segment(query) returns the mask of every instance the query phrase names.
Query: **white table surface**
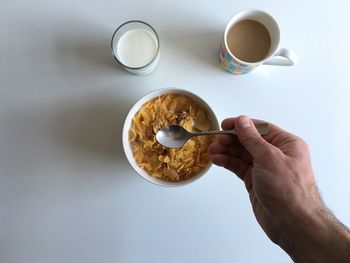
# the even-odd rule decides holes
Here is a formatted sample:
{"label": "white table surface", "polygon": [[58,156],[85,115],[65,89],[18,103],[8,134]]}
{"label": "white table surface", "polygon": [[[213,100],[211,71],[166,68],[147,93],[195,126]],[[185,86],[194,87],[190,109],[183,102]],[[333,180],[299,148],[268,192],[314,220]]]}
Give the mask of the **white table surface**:
{"label": "white table surface", "polygon": [[[309,143],[315,174],[325,202],[338,218],[350,226],[349,192],[350,130],[349,40],[349,1],[253,1],[143,1],[139,0],[69,1],[2,1],[0,12],[0,261],[4,263],[139,262],[291,262],[288,256],[268,239],[258,225],[253,215],[244,186],[234,175],[220,168],[214,167],[200,180],[185,187],[170,189],[152,185],[137,176],[125,159],[121,143],[121,129],[128,109],[142,96],[152,90],[164,87],[180,87],[196,93],[211,105],[220,120],[226,117],[242,114],[271,121],[302,137]],[[295,67],[262,67],[245,76],[231,76],[218,66],[217,53],[226,22],[237,12],[248,7],[263,9],[272,14],[279,21],[282,33],[282,45],[298,53],[299,61]],[[161,57],[156,71],[145,77],[134,76],[119,68],[111,56],[110,39],[115,27],[130,19],[140,19],[149,22],[158,31],[161,42]]]}

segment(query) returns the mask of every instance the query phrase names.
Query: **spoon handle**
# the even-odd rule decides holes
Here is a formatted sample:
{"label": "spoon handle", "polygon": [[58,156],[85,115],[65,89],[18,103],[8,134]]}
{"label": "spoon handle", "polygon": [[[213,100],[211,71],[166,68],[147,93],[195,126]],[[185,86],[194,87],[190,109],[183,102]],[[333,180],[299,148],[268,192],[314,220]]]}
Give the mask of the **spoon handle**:
{"label": "spoon handle", "polygon": [[[208,135],[212,135],[227,134],[231,134],[236,135],[236,131],[235,129],[231,129],[231,130],[210,131],[204,132],[193,133],[193,136]],[[262,123],[260,124],[255,125],[255,126],[258,131],[260,135],[267,135],[269,132],[269,127],[268,123]]]}

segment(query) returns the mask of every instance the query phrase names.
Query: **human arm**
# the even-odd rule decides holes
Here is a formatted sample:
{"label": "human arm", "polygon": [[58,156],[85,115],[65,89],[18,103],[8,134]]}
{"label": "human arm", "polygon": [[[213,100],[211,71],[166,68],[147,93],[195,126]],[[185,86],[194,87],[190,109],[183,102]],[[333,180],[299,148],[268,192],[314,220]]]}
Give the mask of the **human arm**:
{"label": "human arm", "polygon": [[212,145],[209,149],[213,163],[224,167],[233,172],[244,181],[256,219],[269,238],[287,252],[295,262],[315,262],[319,263],[326,262],[350,262],[350,233],[346,227],[340,223],[324,205],[319,195],[311,165],[309,153],[306,143],[298,137],[281,129],[270,123],[270,133],[263,138],[258,133],[253,123],[259,123],[259,121],[253,121],[244,116],[237,118],[225,119],[222,124],[222,129],[230,129],[235,128],[237,132],[237,137],[229,136],[221,136],[218,143]]}

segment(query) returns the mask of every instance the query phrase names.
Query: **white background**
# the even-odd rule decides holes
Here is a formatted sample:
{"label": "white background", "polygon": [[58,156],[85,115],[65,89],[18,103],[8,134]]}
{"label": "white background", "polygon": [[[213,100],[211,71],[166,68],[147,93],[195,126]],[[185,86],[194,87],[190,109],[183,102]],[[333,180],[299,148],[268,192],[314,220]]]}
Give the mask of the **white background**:
{"label": "white background", "polygon": [[[0,254],[2,263],[121,262],[292,262],[285,253],[269,241],[257,224],[253,216],[244,186],[234,175],[215,166],[200,180],[188,186],[174,189],[162,188],[148,183],[135,174],[125,159],[121,144],[121,129],[128,110],[140,97],[152,90],[164,87],[177,87],[190,90],[205,99],[221,119],[242,114],[271,121],[304,138],[309,144],[318,185],[326,203],[339,219],[350,226],[349,191],[350,136],[349,33],[350,18],[348,12],[350,5],[348,1],[210,1],[150,1],[122,0],[84,1],[72,0],[50,1],[14,1],[2,1],[0,12]],[[271,13],[281,24],[281,45],[295,51],[300,59],[295,67],[264,66],[245,76],[231,76],[218,66],[217,53],[226,22],[237,12],[245,8],[259,8]],[[161,55],[158,67],[150,76],[141,77],[132,75],[120,69],[111,56],[110,37],[117,26],[130,19],[140,19],[149,22],[159,33],[161,44]]]}

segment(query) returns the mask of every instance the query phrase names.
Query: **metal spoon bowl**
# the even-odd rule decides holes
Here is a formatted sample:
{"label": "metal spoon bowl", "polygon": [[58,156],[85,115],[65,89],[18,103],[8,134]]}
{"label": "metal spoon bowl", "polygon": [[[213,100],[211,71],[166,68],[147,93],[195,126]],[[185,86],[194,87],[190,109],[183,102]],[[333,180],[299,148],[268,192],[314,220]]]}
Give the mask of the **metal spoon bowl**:
{"label": "metal spoon bowl", "polygon": [[[170,125],[160,129],[156,134],[156,139],[159,143],[168,148],[179,148],[183,146],[189,139],[195,136],[212,135],[229,134],[236,135],[235,129],[229,130],[212,131],[200,132],[192,132],[194,133],[189,132],[181,126],[177,125]],[[269,132],[269,128],[268,123],[264,123],[260,124],[257,124],[256,127],[260,135],[267,135]]]}

